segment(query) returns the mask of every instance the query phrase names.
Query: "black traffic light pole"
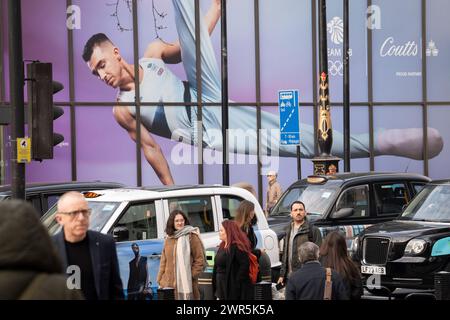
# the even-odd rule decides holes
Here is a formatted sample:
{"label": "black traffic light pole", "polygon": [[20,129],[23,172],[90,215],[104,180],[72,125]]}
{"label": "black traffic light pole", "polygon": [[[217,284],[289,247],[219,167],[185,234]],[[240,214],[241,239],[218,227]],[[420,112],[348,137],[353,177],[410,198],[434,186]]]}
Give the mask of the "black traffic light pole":
{"label": "black traffic light pole", "polygon": [[223,181],[223,185],[230,185],[229,169],[228,158],[229,153],[228,148],[228,144],[229,144],[227,132],[229,126],[228,107],[228,68],[227,35],[227,27],[226,0],[221,0],[221,53],[222,79],[222,124],[223,158],[222,171]]}
{"label": "black traffic light pole", "polygon": [[350,172],[350,156],[351,158],[350,149],[350,95],[349,72],[349,0],[343,0],[343,10],[344,30],[343,45],[344,57],[343,62],[344,60],[343,91],[343,103],[344,119],[343,123],[344,127],[344,172]]}
{"label": "black traffic light pole", "polygon": [[10,86],[10,93],[12,113],[11,130],[12,153],[11,162],[12,190],[12,198],[25,199],[25,163],[17,163],[17,138],[24,137],[24,75],[23,60],[22,43],[21,20],[21,0],[8,0],[8,16],[9,38],[9,64]]}

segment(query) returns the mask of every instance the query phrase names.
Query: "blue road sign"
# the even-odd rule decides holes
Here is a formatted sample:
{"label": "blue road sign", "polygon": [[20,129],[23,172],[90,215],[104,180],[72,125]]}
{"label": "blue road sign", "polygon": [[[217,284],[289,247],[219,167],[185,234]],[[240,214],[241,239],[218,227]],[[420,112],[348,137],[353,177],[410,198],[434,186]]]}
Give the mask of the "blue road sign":
{"label": "blue road sign", "polygon": [[280,143],[284,145],[300,145],[299,126],[298,96],[298,90],[280,90],[278,93],[279,115],[280,117]]}

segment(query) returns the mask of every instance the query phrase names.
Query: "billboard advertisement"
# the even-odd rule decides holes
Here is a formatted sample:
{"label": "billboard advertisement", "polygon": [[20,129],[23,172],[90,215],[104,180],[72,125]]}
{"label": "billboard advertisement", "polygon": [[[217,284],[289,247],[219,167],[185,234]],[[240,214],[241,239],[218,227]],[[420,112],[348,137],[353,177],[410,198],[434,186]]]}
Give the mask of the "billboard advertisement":
{"label": "billboard advertisement", "polygon": [[[204,183],[222,183],[222,154],[220,0],[200,0],[200,48],[201,82],[197,83],[195,8],[193,0],[138,0],[135,21],[131,0],[73,0],[69,6],[65,1],[47,0],[22,0],[22,14],[24,59],[53,62],[53,77],[66,87],[54,98],[66,111],[55,123],[55,130],[64,134],[65,141],[57,146],[54,159],[27,165],[27,181],[70,181],[72,167],[76,165],[76,179],[81,180],[113,180],[134,186],[141,177],[143,185],[175,184],[195,184],[198,180],[198,164],[203,163]],[[371,118],[373,127],[373,151],[376,171],[402,171],[424,173],[423,151],[424,131],[428,140],[429,174],[432,178],[450,177],[448,166],[450,131],[445,120],[450,114],[450,67],[450,42],[446,34],[449,19],[435,19],[450,9],[450,2],[443,0],[427,1],[426,24],[426,39],[422,38],[421,0],[373,0],[370,7],[365,1],[350,1],[350,65],[351,139],[352,171],[369,171]],[[276,169],[279,181],[285,189],[297,178],[296,145],[281,145],[278,108],[278,91],[288,89],[298,89],[302,177],[312,173],[314,152],[313,102],[314,98],[313,63],[312,0],[260,0],[257,13],[259,24],[255,26],[255,0],[227,1],[229,112],[229,146],[230,182],[247,181],[257,186],[257,141],[256,104],[262,102],[259,147],[262,174]],[[342,90],[343,60],[343,24],[342,1],[328,0],[327,6],[328,62],[334,143],[332,154],[343,158]],[[196,105],[201,90],[202,121],[197,121],[200,110]],[[136,141],[140,131],[141,149],[137,153]],[[8,61],[7,45],[3,53],[5,67]],[[369,30],[372,38],[371,48],[366,44]],[[8,91],[8,67],[3,80]],[[199,160],[197,147],[202,145],[203,157]],[[422,66],[424,59],[427,64],[426,80]],[[7,35],[7,29],[2,27],[4,39]],[[423,100],[431,103],[423,108]],[[4,12],[7,2],[2,0]],[[422,52],[423,40],[427,48]],[[140,162],[142,173],[136,168]]]}

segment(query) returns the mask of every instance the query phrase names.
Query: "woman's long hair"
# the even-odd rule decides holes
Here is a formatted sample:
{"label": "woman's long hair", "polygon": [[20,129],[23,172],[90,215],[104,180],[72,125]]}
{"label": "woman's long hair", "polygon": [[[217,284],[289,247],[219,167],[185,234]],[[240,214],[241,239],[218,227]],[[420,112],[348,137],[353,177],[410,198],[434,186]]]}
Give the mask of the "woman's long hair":
{"label": "woman's long hair", "polygon": [[323,266],[325,268],[329,267],[335,270],[344,278],[350,280],[354,280],[360,278],[359,271],[356,266],[353,262],[348,255],[346,242],[345,237],[338,232],[334,231],[327,235],[325,239],[320,248],[320,256],[323,257],[325,262]]}
{"label": "woman's long hair", "polygon": [[167,222],[165,231],[168,236],[173,236],[176,230],[175,228],[175,224],[174,222],[176,215],[182,215],[185,221],[185,226],[190,224],[189,220],[184,212],[180,210],[173,210],[170,214],[168,219]]}
{"label": "woman's long hair", "polygon": [[[228,249],[230,245],[235,244],[238,248],[238,249],[247,253],[251,253],[250,246],[250,242],[247,237],[247,236],[238,226],[234,221],[228,220],[224,220],[222,223],[223,228],[224,228],[226,233],[228,246],[226,249]],[[225,248],[225,243],[223,240],[220,245],[220,248]]]}
{"label": "woman's long hair", "polygon": [[246,200],[243,200],[240,204],[238,208],[236,210],[236,215],[234,220],[237,224],[239,228],[240,228],[244,231],[247,232],[248,228],[251,224],[251,220],[252,220],[250,216],[251,212],[254,212],[255,208],[254,204],[250,201]]}

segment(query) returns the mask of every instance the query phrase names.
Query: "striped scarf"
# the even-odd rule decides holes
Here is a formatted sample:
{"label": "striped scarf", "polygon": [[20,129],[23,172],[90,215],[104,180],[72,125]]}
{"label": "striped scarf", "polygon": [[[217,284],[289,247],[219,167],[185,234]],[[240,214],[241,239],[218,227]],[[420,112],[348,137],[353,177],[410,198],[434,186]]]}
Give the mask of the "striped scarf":
{"label": "striped scarf", "polygon": [[199,236],[199,229],[190,225],[186,225],[183,229],[177,230],[172,237],[177,239],[176,248],[175,264],[177,293],[177,300],[192,300],[193,298],[191,263],[190,233],[195,233]]}

